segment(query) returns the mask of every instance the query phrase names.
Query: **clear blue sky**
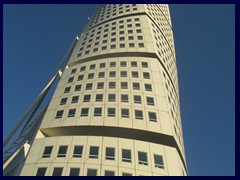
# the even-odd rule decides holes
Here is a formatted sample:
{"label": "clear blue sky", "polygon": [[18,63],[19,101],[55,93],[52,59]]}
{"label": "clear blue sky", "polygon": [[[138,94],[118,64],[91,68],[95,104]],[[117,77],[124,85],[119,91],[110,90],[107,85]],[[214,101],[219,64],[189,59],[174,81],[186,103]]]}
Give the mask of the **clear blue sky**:
{"label": "clear blue sky", "polygon": [[[181,110],[185,146],[189,175],[235,175],[235,14],[234,5],[170,5],[175,41],[180,90]],[[3,137],[5,137],[10,131],[49,80],[60,60],[63,57],[76,35],[80,33],[86,21],[87,17],[91,15],[95,8],[95,5],[4,5],[3,12],[3,95]]]}

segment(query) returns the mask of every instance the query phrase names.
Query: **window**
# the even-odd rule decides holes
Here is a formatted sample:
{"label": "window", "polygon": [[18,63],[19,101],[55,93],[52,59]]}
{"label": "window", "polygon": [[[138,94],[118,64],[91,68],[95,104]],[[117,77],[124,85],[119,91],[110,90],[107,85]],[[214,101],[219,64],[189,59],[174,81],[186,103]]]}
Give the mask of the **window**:
{"label": "window", "polygon": [[108,117],[115,117],[115,108],[108,108]]}
{"label": "window", "polygon": [[88,79],[93,79],[94,77],[94,73],[90,73],[89,75],[88,73]]}
{"label": "window", "polygon": [[125,48],[125,44],[120,44],[120,48]]}
{"label": "window", "polygon": [[88,116],[88,114],[89,108],[82,108],[81,115],[82,116]]}
{"label": "window", "polygon": [[104,78],[105,74],[105,72],[99,72],[98,78]]}
{"label": "window", "polygon": [[143,112],[140,110],[135,110],[135,118],[141,120],[143,120]]}
{"label": "window", "polygon": [[109,89],[115,89],[116,87],[116,83],[114,82],[109,82]]}
{"label": "window", "polygon": [[96,97],[96,102],[100,102],[103,101],[103,94],[97,94]]}
{"label": "window", "polygon": [[107,50],[107,46],[103,46],[102,49],[103,50]]}
{"label": "window", "polygon": [[74,77],[71,77],[68,79],[68,83],[72,83],[74,79]]}
{"label": "window", "polygon": [[105,176],[114,176],[115,174],[115,172],[113,171],[105,171]]}
{"label": "window", "polygon": [[42,158],[47,158],[51,156],[51,151],[52,153],[53,146],[46,146],[43,153]]}
{"label": "window", "polygon": [[148,112],[149,118],[150,121],[157,122],[157,118],[156,113],[152,112]]}
{"label": "window", "polygon": [[110,67],[116,67],[116,62],[110,62]]}
{"label": "window", "polygon": [[126,82],[121,82],[121,89],[127,89],[128,87],[128,83]]}
{"label": "window", "polygon": [[68,117],[74,117],[76,112],[76,109],[70,109],[68,113]]}
{"label": "window", "polygon": [[69,176],[79,176],[80,170],[80,168],[71,168],[70,171]]}
{"label": "window", "polygon": [[154,156],[155,168],[159,168],[164,169],[163,157],[160,155],[158,155],[154,154]]}
{"label": "window", "polygon": [[62,174],[63,168],[57,167],[58,168],[54,168],[52,176],[61,176]]}
{"label": "window", "polygon": [[102,112],[102,108],[95,108],[94,111],[94,116],[101,116]]}
{"label": "window", "polygon": [[135,47],[135,44],[133,43],[129,43],[129,47]]}
{"label": "window", "polygon": [[148,153],[142,152],[138,152],[138,161],[140,165],[148,165],[147,154]]}
{"label": "window", "polygon": [[67,101],[67,98],[62,98],[60,104],[61,105],[65,105]]}
{"label": "window", "polygon": [[132,34],[133,32],[133,30],[128,30],[128,34]]}
{"label": "window", "polygon": [[152,91],[152,87],[151,84],[145,84],[145,91]]}
{"label": "window", "polygon": [[143,72],[143,75],[144,79],[150,79],[150,74],[147,72]]}
{"label": "window", "polygon": [[122,162],[131,162],[131,150],[122,149]]}
{"label": "window", "polygon": [[115,102],[116,98],[116,95],[114,94],[109,94],[108,97],[108,101],[111,102]]}
{"label": "window", "polygon": [[81,85],[76,85],[75,87],[75,91],[80,91],[81,89]]}
{"label": "window", "polygon": [[127,71],[121,71],[121,77],[127,77]]}
{"label": "window", "polygon": [[73,96],[72,98],[72,102],[70,103],[78,103],[79,97],[80,96]]}
{"label": "window", "polygon": [[116,38],[112,38],[111,41],[112,42],[116,42]]}
{"label": "window", "polygon": [[84,77],[83,75],[79,75],[78,77],[78,81],[82,81]]}
{"label": "window", "polygon": [[136,90],[140,90],[140,84],[138,83],[133,83],[133,89]]}
{"label": "window", "polygon": [[57,157],[65,157],[66,155],[68,146],[60,146],[59,148]]}
{"label": "window", "polygon": [[87,172],[87,176],[97,176],[97,169],[88,169]]}
{"label": "window", "polygon": [[106,150],[105,159],[108,160],[114,160],[115,158],[115,150],[116,149],[112,148],[107,147]]}
{"label": "window", "polygon": [[148,68],[148,63],[146,62],[142,62],[142,68]]}
{"label": "window", "polygon": [[137,62],[136,61],[132,61],[131,63],[131,67],[137,67]]}
{"label": "window", "polygon": [[100,63],[100,68],[105,68],[106,64],[104,63]]}
{"label": "window", "polygon": [[120,61],[120,66],[122,67],[126,67],[127,65],[126,61],[122,61],[121,63]]}
{"label": "window", "polygon": [[120,37],[119,39],[120,41],[124,41],[125,39],[125,37]]}
{"label": "window", "polygon": [[142,33],[141,29],[137,29],[136,32],[138,33]]}
{"label": "window", "polygon": [[137,71],[133,71],[132,74],[133,79],[134,78],[138,78],[139,76],[138,77],[138,72]]}
{"label": "window", "polygon": [[124,118],[129,118],[129,109],[121,109],[121,117]]}
{"label": "window", "polygon": [[116,49],[116,45],[111,45],[111,49]]}
{"label": "window", "polygon": [[91,96],[92,95],[84,95],[83,103],[84,102],[90,102]]}
{"label": "window", "polygon": [[76,73],[77,69],[76,67],[75,69],[73,69],[71,70],[71,74],[72,74]]}
{"label": "window", "polygon": [[132,174],[130,173],[122,173],[122,176],[132,176]]}
{"label": "window", "polygon": [[64,111],[62,110],[58,110],[60,111],[57,111],[55,118],[56,119],[62,118],[63,114]]}
{"label": "window", "polygon": [[45,176],[45,175],[47,168],[45,167],[41,168],[38,168],[36,175],[37,176]]}
{"label": "window", "polygon": [[128,95],[126,94],[122,94],[121,97],[121,102],[128,102]]}
{"label": "window", "polygon": [[71,89],[71,87],[66,87],[64,91],[64,93],[69,93]]}
{"label": "window", "polygon": [[90,149],[89,158],[98,159],[99,147],[93,146],[91,146]]}
{"label": "window", "polygon": [[141,96],[134,95],[134,103],[141,104]]}
{"label": "window", "polygon": [[82,66],[80,69],[80,73],[81,72],[86,70],[86,66]]}
{"label": "window", "polygon": [[97,85],[97,89],[103,89],[104,87],[104,83],[103,82],[99,82]]}
{"label": "window", "polygon": [[147,105],[151,105],[154,106],[154,98],[150,97],[145,98],[147,99]]}
{"label": "window", "polygon": [[110,71],[109,74],[110,77],[116,77],[116,72],[114,71]]}
{"label": "window", "polygon": [[97,65],[93,64],[91,65],[90,66],[90,70],[96,69],[95,68],[95,66]]}
{"label": "window", "polygon": [[92,83],[88,83],[87,85],[86,83],[86,90],[91,90],[92,88]]}
{"label": "window", "polygon": [[134,36],[130,36],[129,35],[128,40],[134,40]]}
{"label": "window", "polygon": [[83,147],[84,146],[74,146],[74,150],[73,155],[74,158],[81,158],[82,157]]}

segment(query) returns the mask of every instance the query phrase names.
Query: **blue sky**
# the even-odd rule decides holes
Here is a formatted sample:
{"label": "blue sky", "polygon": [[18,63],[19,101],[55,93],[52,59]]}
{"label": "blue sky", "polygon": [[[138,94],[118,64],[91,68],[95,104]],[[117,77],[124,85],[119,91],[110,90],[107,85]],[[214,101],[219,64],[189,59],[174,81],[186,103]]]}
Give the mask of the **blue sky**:
{"label": "blue sky", "polygon": [[[175,42],[180,92],[182,122],[186,153],[189,175],[235,175],[235,9],[234,5],[190,5],[172,4],[170,6]],[[76,35],[80,34],[88,16],[92,14],[96,5],[88,5],[80,4],[78,5],[4,5],[3,12],[3,111],[3,138],[7,135],[29,106],[34,100],[49,80],[63,56],[71,44]]]}

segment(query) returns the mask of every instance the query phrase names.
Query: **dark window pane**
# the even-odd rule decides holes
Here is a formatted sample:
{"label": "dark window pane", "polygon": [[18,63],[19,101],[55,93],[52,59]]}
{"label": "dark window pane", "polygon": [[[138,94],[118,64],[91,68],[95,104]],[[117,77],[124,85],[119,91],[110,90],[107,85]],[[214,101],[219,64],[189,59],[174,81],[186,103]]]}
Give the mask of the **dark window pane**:
{"label": "dark window pane", "polygon": [[49,146],[45,147],[42,157],[43,158],[45,158],[50,157],[53,147],[54,146]]}
{"label": "dark window pane", "polygon": [[54,170],[52,176],[61,176],[62,174],[63,168],[54,168]]}
{"label": "dark window pane", "polygon": [[72,168],[71,167],[69,176],[79,176],[80,169],[78,168]]}
{"label": "dark window pane", "polygon": [[73,157],[82,157],[83,147],[84,146],[75,146],[74,148]]}
{"label": "dark window pane", "polygon": [[87,176],[97,176],[97,170],[95,169],[88,169],[87,174]]}
{"label": "dark window pane", "polygon": [[57,157],[65,157],[66,155],[68,146],[60,146],[59,148]]}
{"label": "dark window pane", "polygon": [[97,159],[98,157],[99,147],[93,146],[91,146],[90,149],[89,158],[92,158]]}
{"label": "dark window pane", "polygon": [[45,176],[45,175],[47,168],[38,168],[36,176]]}
{"label": "dark window pane", "polygon": [[122,153],[122,161],[125,162],[131,162],[131,151],[129,150],[124,150],[123,148]]}

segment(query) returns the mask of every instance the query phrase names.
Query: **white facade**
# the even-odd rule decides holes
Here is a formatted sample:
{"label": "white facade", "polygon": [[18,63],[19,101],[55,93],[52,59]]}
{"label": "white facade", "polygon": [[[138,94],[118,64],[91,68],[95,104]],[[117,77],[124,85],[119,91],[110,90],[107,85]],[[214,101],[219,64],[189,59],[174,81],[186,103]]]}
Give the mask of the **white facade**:
{"label": "white facade", "polygon": [[179,105],[179,96],[175,53],[172,29],[168,5],[152,4],[108,4],[99,6],[84,30],[71,56],[67,66],[56,89],[35,140],[30,150],[21,174],[25,176],[43,175],[47,176],[58,175],[66,176],[73,175],[96,175],[100,176],[109,175],[121,176],[126,175],[142,176],[183,175],[187,175]]}

